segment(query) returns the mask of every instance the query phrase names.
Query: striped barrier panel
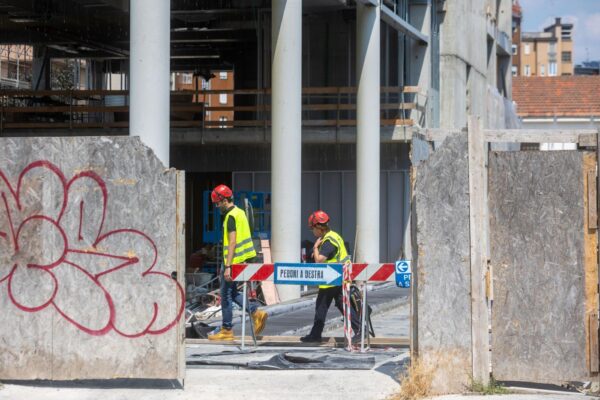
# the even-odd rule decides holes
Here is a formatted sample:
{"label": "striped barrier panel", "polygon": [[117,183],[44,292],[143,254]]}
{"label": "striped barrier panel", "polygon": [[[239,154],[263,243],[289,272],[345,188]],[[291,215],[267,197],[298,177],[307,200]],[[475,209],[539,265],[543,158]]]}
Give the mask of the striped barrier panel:
{"label": "striped barrier panel", "polygon": [[[386,281],[395,282],[395,263],[369,264],[365,264],[357,263],[352,265],[351,280],[356,281],[382,282]],[[240,281],[244,282],[255,281],[274,281],[274,264],[234,264],[232,267],[232,277],[234,281]],[[310,264],[305,265],[310,266]]]}

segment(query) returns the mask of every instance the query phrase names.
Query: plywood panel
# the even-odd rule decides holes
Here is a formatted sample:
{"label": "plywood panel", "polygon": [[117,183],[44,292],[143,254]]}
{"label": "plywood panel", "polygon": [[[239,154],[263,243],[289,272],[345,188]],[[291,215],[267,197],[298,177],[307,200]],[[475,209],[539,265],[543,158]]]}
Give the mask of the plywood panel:
{"label": "plywood panel", "polygon": [[415,234],[413,245],[417,258],[417,313],[418,355],[425,363],[434,366],[433,389],[434,393],[451,393],[462,392],[469,383],[472,370],[470,256],[469,229],[469,177],[467,139],[466,133],[447,137],[438,149],[416,167],[414,194],[415,205],[413,219]]}
{"label": "plywood panel", "polygon": [[178,344],[184,297],[183,288],[170,274],[177,270],[176,171],[165,167],[136,137],[90,137],[64,138],[0,138],[0,265],[13,265],[0,273],[0,379],[53,379],[155,378],[174,379],[179,377]]}
{"label": "plywood panel", "polygon": [[494,305],[492,311],[492,365],[495,378],[502,380],[556,383],[572,380],[583,380],[587,376],[586,349],[586,313],[584,268],[586,255],[585,230],[585,174],[583,153],[575,151],[554,151],[550,152],[500,152],[490,154],[489,206],[491,241],[491,262],[493,266]]}

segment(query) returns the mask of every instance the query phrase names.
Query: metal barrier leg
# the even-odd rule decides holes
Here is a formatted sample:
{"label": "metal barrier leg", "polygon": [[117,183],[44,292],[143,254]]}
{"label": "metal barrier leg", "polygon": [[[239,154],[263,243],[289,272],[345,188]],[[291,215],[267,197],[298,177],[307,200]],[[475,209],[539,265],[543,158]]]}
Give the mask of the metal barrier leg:
{"label": "metal barrier leg", "polygon": [[242,317],[242,331],[241,346],[241,350],[244,351],[245,349],[245,338],[246,328],[245,323],[246,319],[247,297],[247,282],[243,282],[243,296]]}
{"label": "metal barrier leg", "polygon": [[361,353],[366,351],[365,350],[364,342],[365,340],[365,333],[366,323],[367,315],[366,317],[367,291],[367,281],[363,281],[363,294],[362,299],[361,322]]}
{"label": "metal barrier leg", "polygon": [[[249,314],[249,322],[251,330],[251,334],[253,339],[253,343],[255,348],[257,347],[257,343],[256,334],[254,323],[252,316],[252,314]],[[244,299],[246,300],[247,304],[249,304],[249,300],[248,298]],[[247,291],[246,294],[247,296]]]}

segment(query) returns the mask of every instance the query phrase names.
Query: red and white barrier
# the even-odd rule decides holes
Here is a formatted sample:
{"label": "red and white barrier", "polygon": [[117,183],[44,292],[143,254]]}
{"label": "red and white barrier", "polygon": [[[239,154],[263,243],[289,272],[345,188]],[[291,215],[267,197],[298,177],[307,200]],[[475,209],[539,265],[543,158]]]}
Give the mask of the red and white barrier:
{"label": "red and white barrier", "polygon": [[[363,264],[358,263],[352,264],[351,275],[351,281],[367,281],[372,282],[395,281],[395,264],[391,263],[375,264]],[[274,264],[234,264],[232,267],[232,277],[234,281],[241,281],[245,282],[252,281],[274,281]]]}

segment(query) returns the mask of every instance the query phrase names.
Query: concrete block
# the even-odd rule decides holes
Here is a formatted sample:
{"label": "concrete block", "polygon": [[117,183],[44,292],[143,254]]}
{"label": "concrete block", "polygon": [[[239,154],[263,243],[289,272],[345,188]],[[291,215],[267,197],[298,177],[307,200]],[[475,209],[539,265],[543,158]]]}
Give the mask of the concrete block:
{"label": "concrete block", "polygon": [[56,379],[156,378],[173,379],[178,377],[177,348],[182,342],[178,326],[183,309],[184,293],[182,287],[169,275],[176,270],[176,170],[166,170],[156,156],[135,137],[51,137],[45,138],[0,138],[0,374],[0,379]]}

